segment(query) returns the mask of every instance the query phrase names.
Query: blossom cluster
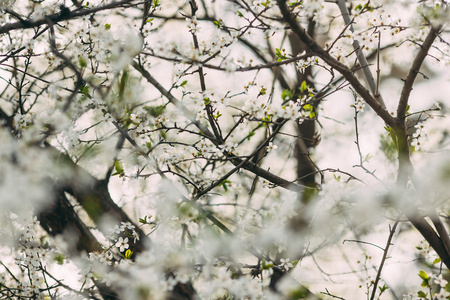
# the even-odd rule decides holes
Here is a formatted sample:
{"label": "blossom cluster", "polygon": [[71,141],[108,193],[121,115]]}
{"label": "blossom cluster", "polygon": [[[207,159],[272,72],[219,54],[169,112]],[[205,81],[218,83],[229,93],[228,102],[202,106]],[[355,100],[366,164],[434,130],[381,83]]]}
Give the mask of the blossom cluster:
{"label": "blossom cluster", "polygon": [[[0,1],[0,31],[1,73],[0,94],[0,195],[1,253],[0,292],[3,297],[48,299],[62,297],[108,298],[113,296],[134,299],[179,299],[179,293],[193,291],[189,298],[210,299],[288,299],[326,292],[332,298],[331,291],[345,274],[354,274],[353,261],[348,261],[357,248],[341,241],[358,240],[359,248],[374,244],[359,241],[382,235],[393,220],[404,220],[403,202],[417,204],[420,216],[437,209],[439,221],[448,218],[448,163],[444,159],[407,180],[404,189],[393,183],[399,152],[394,140],[376,142],[372,134],[394,119],[381,110],[362,114],[355,148],[353,117],[366,109],[364,97],[356,96],[350,108],[340,105],[364,89],[354,48],[356,41],[369,56],[380,52],[380,81],[391,74],[394,64],[409,60],[405,52],[415,54],[434,26],[448,19],[443,8],[444,1],[421,1],[415,5],[390,1],[354,1],[349,7],[352,24],[345,24],[336,2],[319,0],[289,1],[260,0],[254,1],[65,1]],[[421,118],[409,137],[410,145],[419,150],[427,138],[439,140],[436,153],[448,146],[448,128],[425,129]],[[440,31],[425,61],[449,62],[448,31]],[[429,296],[447,300],[450,295],[445,276],[424,274],[420,277],[433,289]],[[364,251],[365,259],[358,262],[367,293],[372,289],[381,294],[385,287],[375,287],[371,256]],[[380,158],[378,146],[384,142],[382,150],[394,152],[395,164]],[[396,7],[401,4],[414,17],[400,19]],[[418,158],[428,164],[427,153],[413,152],[411,162]],[[304,38],[303,28],[316,43],[297,43]],[[356,297],[354,280],[344,292]],[[340,275],[329,271],[339,261]],[[405,225],[395,238],[411,232]],[[316,280],[326,273],[330,280]],[[322,137],[324,146],[316,147]]]}

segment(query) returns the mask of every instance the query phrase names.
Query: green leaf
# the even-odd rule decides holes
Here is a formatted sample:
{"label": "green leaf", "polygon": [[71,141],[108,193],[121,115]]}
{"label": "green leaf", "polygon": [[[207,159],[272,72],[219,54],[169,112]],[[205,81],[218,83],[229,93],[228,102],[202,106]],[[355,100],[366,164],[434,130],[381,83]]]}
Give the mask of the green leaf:
{"label": "green leaf", "polygon": [[159,105],[157,106],[144,106],[143,109],[147,111],[150,115],[156,118],[157,117],[164,113],[165,109],[166,109],[165,105]]}
{"label": "green leaf", "polygon": [[364,162],[369,162],[369,161],[373,156],[369,154],[367,154],[364,159]]}
{"label": "green leaf", "polygon": [[275,53],[276,57],[278,58],[277,61],[282,61],[287,59],[287,57],[283,55],[282,51],[278,48],[276,48]]}
{"label": "green leaf", "polygon": [[268,270],[274,267],[274,264],[270,262],[269,264],[265,259],[262,261],[261,268],[264,270]]}
{"label": "green leaf", "polygon": [[302,110],[309,111],[313,111],[313,106],[311,104],[307,104],[302,107],[304,109]]}
{"label": "green leaf", "polygon": [[130,259],[133,253],[130,249],[127,249],[125,253],[125,257],[126,259]]}
{"label": "green leaf", "polygon": [[180,87],[182,87],[186,85],[188,81],[186,80],[184,80],[180,85]]}
{"label": "green leaf", "polygon": [[106,30],[110,30],[111,28],[111,24],[107,23],[104,25],[105,29]]}
{"label": "green leaf", "polygon": [[217,186],[222,186],[224,189],[226,193],[228,191],[228,187],[227,184],[231,184],[231,181],[227,179],[223,181]]}
{"label": "green leaf", "polygon": [[375,9],[367,3],[365,5],[364,3],[364,8],[371,12]]}
{"label": "green leaf", "polygon": [[87,66],[87,62],[80,54],[78,57],[79,66],[80,64],[81,68],[85,68]]}
{"label": "green leaf", "polygon": [[427,275],[425,271],[421,270],[418,275],[423,279],[423,282],[421,284],[422,287],[430,287],[430,282],[431,278]]}
{"label": "green leaf", "polygon": [[249,139],[256,134],[254,131],[253,131],[249,132],[249,133],[247,137],[247,140],[251,140]]}
{"label": "green leaf", "polygon": [[289,90],[290,89],[287,89],[283,90],[281,94],[281,98],[283,99],[283,103],[284,103],[292,99],[293,95],[293,91]]}
{"label": "green leaf", "polygon": [[380,293],[381,294],[389,288],[385,285],[382,286],[384,287],[379,287]]}
{"label": "green leaf", "polygon": [[421,270],[418,275],[424,280],[430,279],[429,278],[429,277],[427,273],[425,271]]}
{"label": "green leaf", "polygon": [[278,48],[276,48],[275,52],[276,50],[276,56],[281,56],[282,54],[281,55],[281,50]]}
{"label": "green leaf", "polygon": [[124,173],[124,170],[123,165],[120,161],[116,160],[115,165],[114,167],[116,172],[121,175],[125,174]]}
{"label": "green leaf", "polygon": [[220,21],[213,21],[213,22],[216,26],[216,27],[220,29],[220,25],[221,25]]}
{"label": "green leaf", "polygon": [[80,87],[80,91],[84,96],[89,97],[89,87],[84,84]]}
{"label": "green leaf", "polygon": [[441,260],[439,256],[438,258],[436,258],[433,262],[433,264],[437,264],[441,262]]}
{"label": "green leaf", "polygon": [[128,75],[129,75],[127,70],[124,70],[121,77],[119,84],[119,101],[122,101],[125,91],[126,86],[128,79]]}
{"label": "green leaf", "polygon": [[426,300],[427,296],[427,293],[423,292],[424,291],[419,291],[417,294],[419,298],[425,298]]}
{"label": "green leaf", "polygon": [[57,264],[62,265],[64,264],[64,260],[65,258],[63,254],[59,253],[58,253],[54,256],[54,260],[55,260]]}
{"label": "green leaf", "polygon": [[300,92],[301,92],[303,93],[306,89],[307,91],[308,87],[306,81],[303,81],[301,84],[300,88]]}
{"label": "green leaf", "polygon": [[207,97],[203,99],[205,105],[209,105],[211,102],[210,98]]}
{"label": "green leaf", "polygon": [[295,289],[289,291],[288,294],[288,298],[286,298],[290,300],[299,299],[306,299],[309,295],[310,293],[307,288],[303,286],[300,286]]}
{"label": "green leaf", "polygon": [[[272,114],[268,114],[268,115],[261,119],[261,121],[266,122],[271,122],[272,120],[273,115]],[[268,124],[264,123],[264,127],[265,126]]]}
{"label": "green leaf", "polygon": [[259,95],[265,95],[267,90],[265,87],[262,87],[259,93]]}

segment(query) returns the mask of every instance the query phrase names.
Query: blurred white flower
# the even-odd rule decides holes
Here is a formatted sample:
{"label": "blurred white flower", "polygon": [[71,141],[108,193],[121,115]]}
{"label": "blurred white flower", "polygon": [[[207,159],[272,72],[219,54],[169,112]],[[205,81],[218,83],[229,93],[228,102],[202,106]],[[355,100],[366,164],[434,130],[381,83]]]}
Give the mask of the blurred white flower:
{"label": "blurred white flower", "polygon": [[439,293],[435,294],[435,299],[448,299],[448,298],[450,295],[450,293],[444,289],[441,289]]}
{"label": "blurred white flower", "polygon": [[443,278],[442,274],[441,274],[437,276],[433,276],[433,283],[440,286],[440,287],[445,288],[445,287],[448,283],[448,281]]}

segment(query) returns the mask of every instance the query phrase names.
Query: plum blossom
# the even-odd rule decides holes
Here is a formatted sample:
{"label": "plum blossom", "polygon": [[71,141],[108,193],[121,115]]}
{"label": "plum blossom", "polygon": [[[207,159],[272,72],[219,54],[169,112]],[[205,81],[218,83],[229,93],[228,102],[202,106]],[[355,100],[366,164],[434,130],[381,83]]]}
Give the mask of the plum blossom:
{"label": "plum blossom", "polygon": [[234,72],[237,68],[232,59],[228,59],[223,61],[223,67],[225,68],[226,72],[230,74]]}
{"label": "plum blossom", "polygon": [[445,287],[448,283],[448,281],[443,278],[442,274],[437,275],[439,276],[435,276],[431,277],[433,278],[433,283],[440,286],[441,288],[445,288]]}
{"label": "plum blossom", "polygon": [[448,299],[448,298],[450,295],[450,293],[444,289],[441,289],[440,292],[435,294],[435,299]]}
{"label": "plum blossom", "polygon": [[[277,117],[279,117],[287,119],[296,119],[300,117],[302,117],[302,115],[300,111],[300,107],[295,102],[291,101],[288,101],[290,102],[286,105],[279,107],[278,108],[275,113]],[[308,114],[309,116],[309,111]]]}
{"label": "plum blossom", "polygon": [[186,18],[186,22],[188,23],[189,32],[193,33],[193,34],[198,32],[200,28],[198,25],[198,22],[196,16],[193,16],[189,18]]}
{"label": "plum blossom", "polygon": [[424,124],[421,122],[414,126],[417,132],[413,133],[412,138],[411,146],[413,146],[416,151],[420,150],[422,146],[424,141],[426,141],[427,137],[426,131],[424,128]]}
{"label": "plum blossom", "polygon": [[265,148],[267,152],[270,152],[278,148],[279,147],[271,142],[269,142],[268,146],[265,147],[267,148]]}
{"label": "plum blossom", "polygon": [[79,137],[83,132],[79,130],[73,129],[71,126],[66,132],[66,134],[64,139],[67,144],[67,147],[70,149],[74,149],[79,143]]}
{"label": "plum blossom", "polygon": [[[307,68],[316,63],[316,58],[312,56],[311,56],[304,59],[302,59],[296,62],[296,66],[298,70],[302,73],[304,73],[306,69]],[[304,55],[305,53],[305,52],[301,54],[299,55]]]}
{"label": "plum blossom", "polygon": [[294,267],[292,263],[291,263],[289,258],[283,259],[284,258],[280,259],[280,262],[279,267],[286,270],[287,271],[291,268],[293,268]]}
{"label": "plum blossom", "polygon": [[79,281],[83,283],[84,284],[88,283],[91,278],[93,278],[93,273],[90,267],[89,266],[85,266],[84,268],[80,270],[79,275],[80,273],[81,277]]}
{"label": "plum blossom", "polygon": [[119,237],[119,238],[116,244],[116,247],[119,248],[119,251],[122,252],[129,248],[128,240],[127,236],[126,238]]}
{"label": "plum blossom", "polygon": [[267,108],[265,104],[261,101],[257,99],[249,99],[245,104],[242,109],[245,113],[249,114],[250,117],[254,117],[259,118],[257,117],[262,117],[266,108]]}
{"label": "plum blossom", "polygon": [[355,108],[356,112],[363,112],[365,107],[365,103],[363,102],[362,98],[358,97],[357,98],[354,104],[350,105],[350,106]]}
{"label": "plum blossom", "polygon": [[222,145],[217,146],[222,150],[222,151],[230,153],[234,151],[235,151],[238,146],[238,144],[237,143],[229,142],[229,141]]}

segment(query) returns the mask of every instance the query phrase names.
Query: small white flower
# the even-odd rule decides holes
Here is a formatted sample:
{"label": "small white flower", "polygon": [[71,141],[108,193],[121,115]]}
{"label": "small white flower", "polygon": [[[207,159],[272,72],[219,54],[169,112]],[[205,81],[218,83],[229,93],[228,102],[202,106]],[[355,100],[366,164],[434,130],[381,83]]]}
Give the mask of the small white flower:
{"label": "small white flower", "polygon": [[448,298],[450,295],[450,293],[443,289],[441,289],[441,291],[437,294],[435,294],[435,299],[448,299]]}
{"label": "small white flower", "polygon": [[442,274],[438,275],[440,276],[433,276],[433,283],[440,286],[440,287],[445,288],[445,287],[448,283],[448,281],[443,278]]}
{"label": "small white flower", "polygon": [[270,182],[265,179],[260,179],[261,184],[263,188],[266,188],[270,186]]}
{"label": "small white flower", "polygon": [[285,258],[287,259],[280,259],[280,263],[279,267],[283,268],[287,271],[291,268],[293,268],[293,264],[289,262],[290,258]]}
{"label": "small white flower", "polygon": [[277,149],[278,146],[273,144],[271,141],[268,145],[267,147],[266,145],[266,151],[269,152],[273,151],[273,150]]}
{"label": "small white flower", "polygon": [[441,108],[439,102],[435,101],[437,102],[434,102],[431,108],[433,110],[440,110]]}
{"label": "small white flower", "polygon": [[35,40],[31,39],[32,40],[28,40],[25,44],[24,47],[25,45],[25,49],[31,53],[33,53],[34,45],[35,44]]}
{"label": "small white flower", "polygon": [[414,127],[417,129],[421,131],[424,130],[424,126],[425,127],[423,123],[421,122],[419,123],[417,123]]}
{"label": "small white flower", "polygon": [[93,276],[92,270],[88,267],[84,267],[79,273],[81,276],[80,280],[78,280],[84,284],[88,282]]}
{"label": "small white flower", "polygon": [[416,139],[411,142],[411,146],[413,146],[416,151],[420,150],[422,145],[420,140],[418,139]]}
{"label": "small white flower", "polygon": [[350,105],[350,106],[355,108],[357,112],[363,112],[365,107],[365,104],[361,98],[357,98],[354,104]]}
{"label": "small white flower", "polygon": [[412,300],[414,296],[414,294],[412,293],[408,293],[410,294],[404,294],[403,296],[403,300]]}
{"label": "small white flower", "polygon": [[234,151],[235,151],[238,146],[238,144],[237,143],[227,142],[225,144],[217,146],[221,149],[221,150],[226,152],[230,153]]}
{"label": "small white flower", "polygon": [[188,30],[192,33],[196,33],[201,28],[198,26],[198,22],[196,16],[192,16],[191,18],[186,18],[186,22],[188,23],[188,28],[191,30]]}
{"label": "small white flower", "polygon": [[129,238],[122,239],[124,238],[120,237],[119,238],[116,244],[116,247],[119,248],[119,251],[122,252],[129,248],[128,239]]}
{"label": "small white flower", "polygon": [[227,73],[233,73],[235,71],[237,67],[236,66],[232,60],[225,60],[224,59],[223,66],[225,69]]}
{"label": "small white flower", "polygon": [[123,231],[123,228],[122,228],[117,225],[115,225],[113,231],[114,233],[119,234]]}
{"label": "small white flower", "polygon": [[135,228],[136,227],[129,222],[122,222],[121,225],[121,227],[124,227],[122,228],[131,230]]}

